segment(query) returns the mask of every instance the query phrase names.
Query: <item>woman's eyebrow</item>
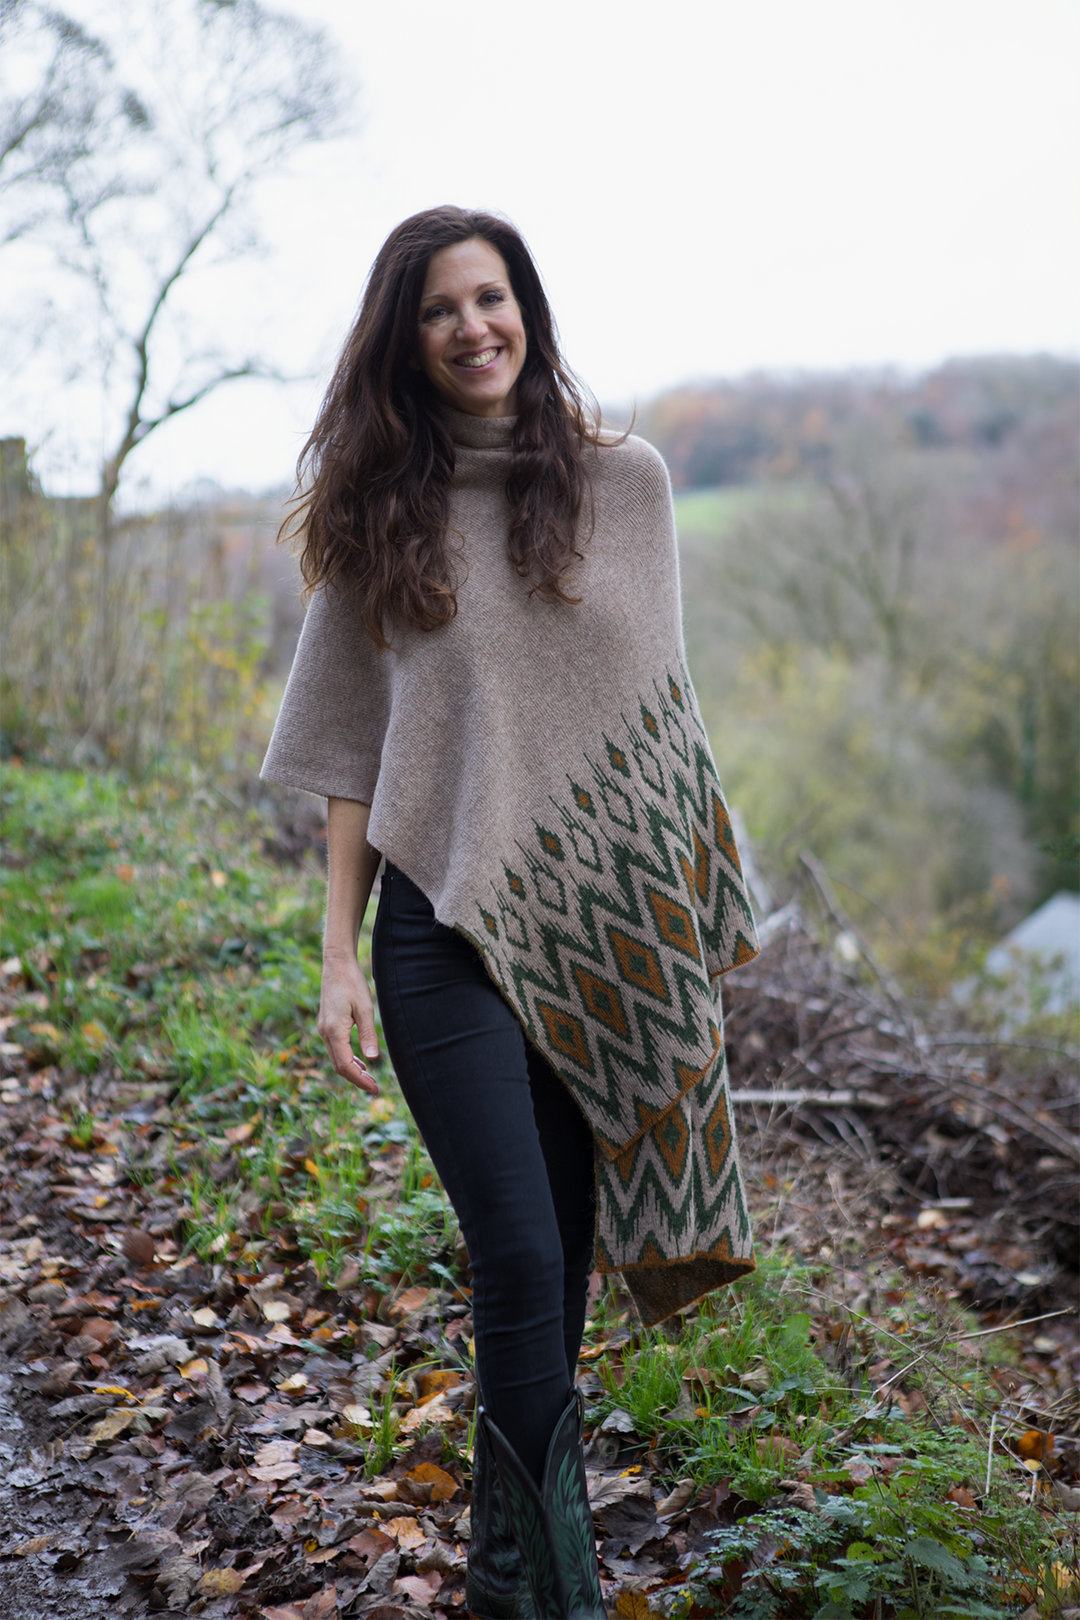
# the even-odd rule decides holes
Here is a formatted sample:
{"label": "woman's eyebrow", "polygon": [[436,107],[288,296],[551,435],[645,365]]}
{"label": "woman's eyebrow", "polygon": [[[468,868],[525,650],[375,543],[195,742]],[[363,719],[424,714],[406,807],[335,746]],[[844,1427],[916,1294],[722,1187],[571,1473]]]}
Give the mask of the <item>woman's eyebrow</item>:
{"label": "woman's eyebrow", "polygon": [[[487,289],[497,287],[502,288],[508,285],[502,278],[495,279],[479,283],[473,289],[474,295]],[[432,300],[448,300],[451,295],[439,292],[433,292],[422,295],[421,303],[425,303]]]}

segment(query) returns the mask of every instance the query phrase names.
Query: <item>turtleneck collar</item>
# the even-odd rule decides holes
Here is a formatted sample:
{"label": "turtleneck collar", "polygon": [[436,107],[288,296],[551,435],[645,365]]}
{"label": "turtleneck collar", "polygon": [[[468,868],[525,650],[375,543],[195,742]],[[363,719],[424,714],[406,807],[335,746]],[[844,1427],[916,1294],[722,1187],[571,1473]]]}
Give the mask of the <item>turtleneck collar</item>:
{"label": "turtleneck collar", "polygon": [[491,418],[477,416],[440,403],[438,409],[455,445],[473,449],[503,449],[511,446],[516,416]]}

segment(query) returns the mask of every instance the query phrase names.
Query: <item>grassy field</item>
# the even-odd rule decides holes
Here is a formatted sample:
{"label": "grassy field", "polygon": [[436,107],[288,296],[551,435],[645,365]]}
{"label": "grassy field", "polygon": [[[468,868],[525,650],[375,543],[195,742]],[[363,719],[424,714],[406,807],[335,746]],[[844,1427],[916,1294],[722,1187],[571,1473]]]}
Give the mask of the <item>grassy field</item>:
{"label": "grassy field", "polygon": [[[261,1276],[314,1278],[324,1341],[338,1358],[372,1354],[371,1324],[394,1322],[400,1301],[419,1289],[439,1321],[468,1306],[468,1268],[456,1224],[384,1061],[379,1099],[346,1089],[331,1074],[315,1030],[323,876],[315,854],[284,868],[263,853],[264,824],[209,790],[166,781],[133,790],[114,776],[63,773],[7,763],[3,783],[4,1104],[46,1096],[41,1129],[73,1154],[109,1153],[101,1200],[122,1187],[132,1222],[167,1212],[156,1265],[195,1262],[252,1290]],[[595,1293],[582,1363],[592,1461],[611,1499],[646,1480],[643,1539],[597,1506],[606,1597],[627,1620],[653,1614],[815,1618],[1055,1615],[1079,1588],[1075,1513],[1063,1512],[1046,1451],[994,1448],[989,1430],[1020,1348],[1007,1333],[973,1338],[980,1325],[898,1272],[856,1310],[836,1298],[821,1262],[810,1264],[763,1232],[758,1273],[657,1331],[637,1328],[618,1289],[606,1283]],[[424,1429],[416,1381],[441,1341],[436,1333],[424,1354],[406,1341],[373,1398],[355,1477],[377,1482]],[[468,1464],[471,1427],[445,1427],[443,1456]]]}

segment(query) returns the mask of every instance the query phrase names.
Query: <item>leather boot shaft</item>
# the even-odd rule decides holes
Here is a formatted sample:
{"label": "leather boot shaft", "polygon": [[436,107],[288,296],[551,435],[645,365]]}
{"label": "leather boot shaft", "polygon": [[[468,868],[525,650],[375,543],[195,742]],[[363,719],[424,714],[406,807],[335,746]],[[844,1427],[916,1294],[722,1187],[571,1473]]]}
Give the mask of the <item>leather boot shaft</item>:
{"label": "leather boot shaft", "polygon": [[510,1522],[521,1556],[537,1620],[605,1620],[591,1511],[589,1507],[582,1449],[583,1402],[575,1389],[549,1443],[540,1490],[504,1436],[482,1410],[478,1422],[485,1426],[496,1461]]}

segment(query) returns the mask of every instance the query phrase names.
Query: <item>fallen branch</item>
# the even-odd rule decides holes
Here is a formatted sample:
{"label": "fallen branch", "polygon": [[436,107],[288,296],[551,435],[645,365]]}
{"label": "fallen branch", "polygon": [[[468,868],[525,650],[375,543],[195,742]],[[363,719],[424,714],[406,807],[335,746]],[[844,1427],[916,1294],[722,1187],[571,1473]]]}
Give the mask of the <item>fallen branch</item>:
{"label": "fallen branch", "polygon": [[828,1091],[784,1090],[766,1088],[732,1090],[731,1101],[737,1104],[751,1104],[774,1105],[786,1108],[813,1107],[859,1106],[875,1109],[883,1109],[890,1106],[890,1099],[874,1092],[849,1089]]}

